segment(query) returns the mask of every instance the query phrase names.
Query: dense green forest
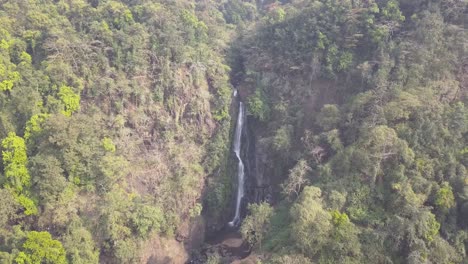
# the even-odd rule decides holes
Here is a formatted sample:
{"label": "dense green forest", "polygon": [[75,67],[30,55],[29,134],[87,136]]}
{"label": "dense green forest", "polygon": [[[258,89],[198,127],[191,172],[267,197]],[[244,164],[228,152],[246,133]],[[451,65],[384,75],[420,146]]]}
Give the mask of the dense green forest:
{"label": "dense green forest", "polygon": [[[223,186],[222,170],[229,144],[229,109],[231,94],[227,65],[221,53],[231,35],[215,2],[195,3],[183,1],[56,1],[0,1],[0,138],[2,151],[0,225],[0,263],[142,263],[148,239],[158,236],[174,237],[181,224],[199,215],[202,208],[202,189],[206,175],[220,176],[210,184]],[[223,209],[227,192],[219,188],[219,195],[212,198],[212,204]]]}
{"label": "dense green forest", "polygon": [[243,150],[243,159],[257,160],[247,174],[250,182],[268,182],[268,199],[244,198],[245,216],[238,231],[251,251],[244,263],[328,264],[341,263],[423,264],[468,263],[468,108],[468,31],[468,3],[463,0],[29,0],[0,0],[0,263],[186,263],[192,257],[192,263],[229,263],[233,259],[217,252],[206,252],[205,234],[215,235],[232,218],[236,184],[235,159],[231,150],[238,100],[232,95],[235,88],[247,106],[251,148]]}

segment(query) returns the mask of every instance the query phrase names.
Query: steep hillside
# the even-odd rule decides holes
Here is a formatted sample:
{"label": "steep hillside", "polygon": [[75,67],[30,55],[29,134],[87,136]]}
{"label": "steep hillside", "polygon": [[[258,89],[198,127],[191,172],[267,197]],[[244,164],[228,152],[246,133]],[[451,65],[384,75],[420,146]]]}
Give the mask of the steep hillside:
{"label": "steep hillside", "polygon": [[268,263],[466,263],[467,232],[466,228],[468,183],[467,167],[467,81],[466,32],[463,27],[466,20],[466,4],[459,1],[291,1],[285,4],[273,3],[264,6],[265,16],[257,26],[235,44],[240,58],[234,68],[255,120],[253,126],[256,131],[257,147],[253,157],[261,157],[259,179],[267,178],[272,187],[273,204],[264,203],[249,207],[251,214],[244,221],[241,231],[257,252],[265,255]]}
{"label": "steep hillside", "polygon": [[[65,258],[72,263],[126,263],[146,262],[140,257],[171,258],[172,251],[160,257],[162,249],[149,247],[158,236],[183,238],[191,220],[196,219],[201,212],[203,190],[217,187],[217,195],[210,198],[210,204],[217,209],[218,214],[229,206],[231,186],[225,170],[229,143],[231,87],[228,78],[229,68],[224,61],[223,54],[231,34],[215,1],[194,2],[178,1],[54,1],[0,1],[0,139],[2,143],[2,163],[0,167],[1,202],[0,211],[0,258],[2,263],[38,263],[36,259],[49,250],[46,243],[55,243],[58,251],[45,256],[41,263],[63,263]],[[174,242],[180,249],[188,257],[182,244]],[[209,186],[204,186],[208,175],[212,175]],[[179,257],[175,262],[185,261]]]}

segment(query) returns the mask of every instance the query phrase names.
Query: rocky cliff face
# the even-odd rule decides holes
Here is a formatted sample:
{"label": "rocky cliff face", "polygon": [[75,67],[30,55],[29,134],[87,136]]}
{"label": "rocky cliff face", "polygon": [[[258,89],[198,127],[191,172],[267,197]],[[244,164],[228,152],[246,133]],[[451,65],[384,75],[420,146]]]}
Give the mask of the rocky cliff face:
{"label": "rocky cliff face", "polygon": [[249,135],[247,139],[249,143],[247,151],[247,159],[249,163],[249,201],[257,203],[265,201],[266,202],[271,202],[272,200],[271,172],[272,168],[271,164],[271,160],[269,160],[269,155],[268,150],[264,144],[260,140],[259,132],[255,128],[255,120],[251,117],[248,126]]}

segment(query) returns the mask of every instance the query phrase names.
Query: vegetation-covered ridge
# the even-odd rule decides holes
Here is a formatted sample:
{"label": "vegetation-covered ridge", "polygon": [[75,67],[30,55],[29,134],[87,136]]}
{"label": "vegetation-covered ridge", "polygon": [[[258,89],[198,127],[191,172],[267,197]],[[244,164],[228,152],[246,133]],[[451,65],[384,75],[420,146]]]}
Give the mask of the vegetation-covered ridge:
{"label": "vegetation-covered ridge", "polygon": [[[216,1],[160,1],[66,0],[62,1],[8,0],[0,2],[0,132],[1,154],[0,179],[0,263],[146,263],[148,258],[165,258],[159,237],[186,236],[184,227],[191,221],[199,218],[203,203],[202,190],[213,194],[206,198],[206,206],[220,209],[210,210],[214,222],[230,199],[230,182],[225,171],[229,141],[231,90],[228,76],[229,68],[224,61],[223,54],[231,34]],[[176,264],[187,256],[172,259]],[[182,244],[179,250],[186,254]]]}

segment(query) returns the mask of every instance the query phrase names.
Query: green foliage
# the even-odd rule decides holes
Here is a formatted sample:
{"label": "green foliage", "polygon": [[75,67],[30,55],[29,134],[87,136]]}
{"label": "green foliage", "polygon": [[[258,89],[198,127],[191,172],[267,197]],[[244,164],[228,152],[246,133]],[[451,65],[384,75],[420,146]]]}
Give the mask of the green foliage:
{"label": "green foliage", "polygon": [[346,213],[340,213],[339,211],[335,210],[331,212],[332,217],[332,221],[335,226],[340,227],[341,227],[349,223],[349,219]]}
{"label": "green foliage", "polygon": [[161,232],[163,227],[165,223],[164,213],[160,208],[144,204],[138,204],[134,212],[131,217],[133,225],[139,235],[143,237],[147,237],[150,231]]}
{"label": "green foliage", "polygon": [[0,31],[2,36],[0,39],[0,92],[11,91],[14,85],[20,81],[21,77],[20,73],[16,70],[16,66],[11,60],[10,51],[14,42],[9,33],[1,28],[0,27]]}
{"label": "green foliage", "polygon": [[15,257],[10,254],[6,252],[0,252],[0,261],[3,263],[8,264],[12,264],[14,259],[14,258]]}
{"label": "green foliage", "polygon": [[270,259],[267,263],[270,264],[285,264],[283,263],[292,264],[312,264],[313,262],[309,259],[299,254],[294,254],[292,255],[286,255],[276,256]]}
{"label": "green foliage", "polygon": [[41,127],[41,126],[50,115],[48,114],[36,114],[35,116],[34,114],[26,124],[24,135],[24,139],[27,141],[32,136],[35,134],[40,132],[42,128]]}
{"label": "green foliage", "polygon": [[18,202],[24,209],[24,214],[27,215],[36,215],[38,212],[38,208],[37,210],[36,204],[33,200],[26,196],[22,194],[21,194],[16,197],[16,198]]}
{"label": "green foliage", "polygon": [[65,109],[61,112],[66,116],[69,116],[80,108],[80,95],[75,93],[71,87],[65,86],[61,86],[58,95],[64,105]]}
{"label": "green foliage", "polygon": [[335,190],[333,190],[328,194],[327,198],[327,202],[328,208],[332,209],[334,213],[335,211],[337,212],[345,205],[346,201],[346,196],[339,192]]}
{"label": "green foliage", "polygon": [[192,218],[200,215],[202,211],[203,208],[201,204],[199,203],[197,203],[190,209],[189,214],[191,218],[192,216]]}
{"label": "green foliage", "polygon": [[306,160],[301,159],[297,163],[290,171],[287,180],[281,185],[283,194],[290,198],[293,194],[295,198],[298,196],[305,184],[309,183],[307,176],[311,169],[308,165]]}
{"label": "green foliage", "polygon": [[331,130],[322,134],[322,135],[326,137],[326,141],[329,145],[332,150],[336,152],[338,152],[342,150],[343,148],[343,144],[340,137],[339,132],[340,131],[336,129],[332,129],[334,130]]}
{"label": "green foliage", "polygon": [[2,144],[2,157],[4,169],[4,174],[7,180],[5,186],[13,189],[17,193],[21,193],[25,187],[26,189],[31,185],[29,172],[26,166],[27,162],[26,146],[23,138],[17,136],[14,132],[10,132],[7,138],[3,139]]}
{"label": "green foliage", "polygon": [[251,96],[248,99],[248,105],[249,113],[251,114],[260,120],[264,121],[268,118],[269,114],[269,108],[267,100],[264,93],[259,89],[256,89],[255,93]]}
{"label": "green foliage", "polygon": [[292,130],[292,126],[290,126],[286,125],[279,128],[275,133],[272,139],[272,146],[275,151],[280,152],[286,152],[290,149],[291,145]]}
{"label": "green foliage", "polygon": [[14,71],[15,72],[10,72],[7,74],[5,74],[5,69],[0,68],[0,74],[6,75],[6,77],[0,83],[0,91],[9,91],[13,88],[14,84],[20,80],[20,76],[18,72]]}
{"label": "green foliage", "polygon": [[[213,177],[210,177],[206,187],[210,190],[205,198],[206,202],[204,204],[208,212],[216,217],[220,217],[225,208],[229,205],[230,199],[232,181],[228,172],[228,158],[229,146],[228,142],[230,142],[229,135],[229,120],[224,120],[221,129],[210,142],[208,148],[210,155],[203,165],[203,166],[208,173],[214,173]],[[214,171],[217,167],[221,169],[216,172]]]}
{"label": "green foliage", "polygon": [[206,264],[218,264],[222,263],[221,261],[221,257],[217,254],[210,254],[207,259],[206,262]]}
{"label": "green foliage", "polygon": [[[434,2],[426,6],[420,1],[337,1],[319,0],[269,2],[260,9],[264,17],[252,28],[244,31],[236,46],[237,62],[233,75],[248,98],[250,113],[258,119],[254,122],[257,151],[257,173],[273,182],[282,181],[281,189],[287,195],[277,203],[292,207],[286,217],[281,217],[284,224],[272,224],[284,213],[281,205],[274,209],[271,227],[273,234],[265,238],[263,251],[273,255],[270,260],[282,262],[294,261],[289,256],[302,255],[317,263],[460,263],[466,256],[466,246],[453,241],[466,226],[461,221],[468,216],[465,156],[467,112],[464,106],[466,95],[460,93],[459,65],[463,65],[466,35],[457,33],[464,24],[458,19],[467,3],[461,4]],[[292,161],[301,161],[309,167],[306,173],[295,173],[298,166]],[[275,10],[285,9],[282,19],[273,20]],[[261,118],[264,105],[269,105],[268,114]],[[264,145],[272,147],[267,152]]]}
{"label": "green foliage", "polygon": [[27,240],[23,244],[20,251],[15,259],[16,263],[25,264],[33,264],[44,263],[61,264],[68,263],[66,259],[65,251],[61,243],[57,240],[52,239],[52,236],[47,232],[40,232],[32,231],[27,233]]}
{"label": "green foliage", "polygon": [[283,201],[280,205],[276,206],[270,219],[270,223],[269,232],[265,236],[263,247],[266,250],[270,252],[275,252],[277,253],[293,249],[295,245],[291,239],[291,229],[290,204]]}
{"label": "green foliage", "polygon": [[19,137],[12,131],[2,142],[2,156],[4,169],[5,181],[3,185],[6,189],[10,189],[14,194],[18,203],[24,207],[26,215],[34,215],[38,212],[34,201],[27,196],[31,183],[31,177],[26,166],[27,162],[26,146],[23,138]]}
{"label": "green foliage", "polygon": [[98,165],[99,171],[102,177],[97,178],[97,183],[105,190],[112,188],[118,182],[123,179],[127,172],[128,168],[128,161],[123,158],[124,157],[119,156],[105,155],[100,161]]}
{"label": "green foliage", "polygon": [[72,264],[94,264],[99,263],[99,251],[96,247],[95,243],[91,234],[88,230],[79,223],[75,221],[68,226],[67,230],[62,239],[63,241],[63,245],[66,251],[67,255],[68,262]]}
{"label": "green foliage", "polygon": [[403,21],[406,19],[405,18],[399,8],[399,2],[395,0],[391,0],[387,2],[385,7],[382,9],[382,13],[385,18],[391,20],[399,21]]}
{"label": "green foliage", "polygon": [[355,225],[349,221],[349,219],[346,213],[341,213],[337,210],[331,211],[332,218],[332,222],[334,227],[331,233],[331,237],[332,239],[326,249],[325,252],[326,257],[322,256],[320,262],[327,263],[331,262],[354,263],[358,262],[361,258],[361,247],[360,242],[358,236],[359,232]]}
{"label": "green foliage", "polygon": [[317,121],[318,125],[326,131],[336,127],[339,121],[340,117],[339,109],[338,109],[336,105],[331,105],[327,104],[322,107],[322,108],[318,116],[317,117]]}
{"label": "green foliage", "polygon": [[115,152],[116,148],[116,147],[111,138],[105,137],[104,137],[101,141],[103,147],[106,151],[111,152]]}
{"label": "green foliage", "polygon": [[420,228],[421,228],[420,232],[422,232],[423,236],[428,242],[432,242],[435,238],[435,237],[438,233],[440,228],[440,223],[436,220],[434,215],[433,214],[429,214],[424,220],[426,221],[422,223],[421,222]]}
{"label": "green foliage", "polygon": [[435,205],[439,208],[443,210],[447,210],[455,206],[455,199],[452,190],[451,186],[446,182],[442,183],[442,188],[441,188],[437,191],[435,201]]}
{"label": "green foliage", "polygon": [[257,8],[256,4],[249,2],[237,0],[225,2],[222,8],[223,15],[226,22],[230,24],[243,25],[250,22],[256,18],[257,14]]}
{"label": "green foliage", "polygon": [[266,16],[265,19],[268,23],[274,24],[275,23],[284,21],[286,14],[285,10],[284,9],[280,7],[276,7],[269,11]]}
{"label": "green foliage", "polygon": [[[139,247],[160,235],[171,236],[188,215],[199,215],[201,208],[203,182],[211,174],[221,194],[218,217],[226,207],[231,192],[226,172],[229,144],[230,104],[232,93],[225,53],[234,31],[224,23],[220,3],[214,1],[186,3],[179,1],[79,1],[11,2],[0,6],[0,136],[0,140],[7,138],[10,131],[23,135],[27,145],[22,162],[2,160],[0,184],[15,200],[4,208],[12,213],[7,215],[5,246],[0,249],[12,256],[17,248],[11,240],[10,225],[21,222],[25,230],[49,230],[64,241],[68,260],[73,263],[97,263],[97,251],[107,262],[118,263],[140,261]],[[108,193],[122,188],[136,192],[128,205],[108,198]],[[77,221],[82,224],[73,230],[68,227]],[[115,214],[104,211],[106,207],[114,208]],[[183,193],[183,197],[174,197],[175,192]],[[14,153],[2,147],[3,152]],[[25,218],[35,212],[37,216]],[[84,252],[76,251],[83,246]]]}
{"label": "green foliage", "polygon": [[[193,35],[194,34],[193,38],[194,38],[199,41],[201,40],[205,40],[207,36],[207,34],[208,28],[204,22],[199,20],[195,14],[187,10],[183,10],[181,16],[183,21],[188,27],[193,29],[194,31]],[[191,38],[193,37],[189,37],[189,41]]]}
{"label": "green foliage", "polygon": [[[0,230],[7,228],[10,221],[14,220],[17,218],[16,213],[20,206],[16,200],[14,196],[9,190],[5,189],[0,189],[0,194],[2,198],[0,201]],[[1,251],[1,246],[0,249]]]}
{"label": "green foliage", "polygon": [[49,155],[39,155],[31,159],[31,173],[33,182],[35,183],[33,189],[37,191],[41,204],[47,204],[54,203],[58,199],[61,194],[67,187],[67,181],[64,176],[64,172],[62,168],[59,160],[53,156]]}
{"label": "green foliage", "polygon": [[296,202],[291,209],[292,227],[292,237],[298,248],[307,256],[313,256],[320,251],[325,245],[329,233],[332,227],[330,221],[331,217],[329,213],[324,210],[321,197],[321,191],[319,188],[311,186],[306,186]]}
{"label": "green foliage", "polygon": [[269,227],[270,219],[272,215],[273,211],[272,207],[266,203],[262,203],[260,204],[253,204],[249,205],[249,210],[250,214],[244,220],[242,224],[240,232],[241,232],[243,238],[253,247],[261,249],[263,240],[265,235],[269,232]]}
{"label": "green foliage", "polygon": [[105,233],[104,234],[104,238],[108,241],[105,247],[108,251],[109,249],[117,259],[122,262],[130,262],[135,259],[137,247],[131,236],[132,234],[132,227],[130,224],[130,216],[132,204],[132,200],[130,195],[122,190],[113,190],[106,195],[101,212],[100,224]]}

